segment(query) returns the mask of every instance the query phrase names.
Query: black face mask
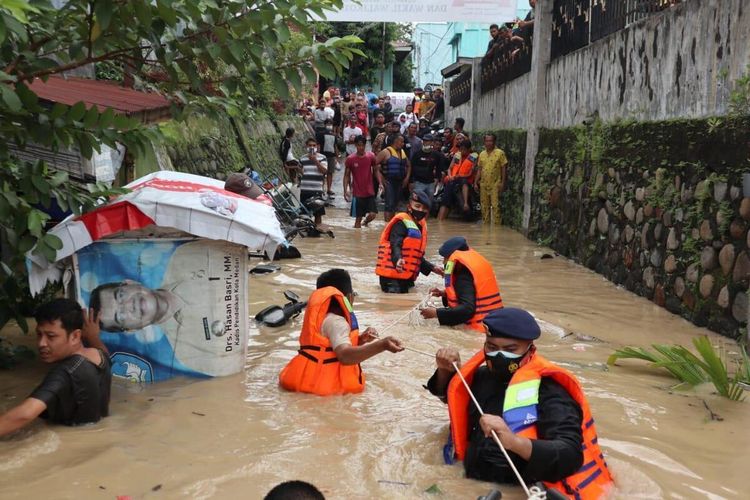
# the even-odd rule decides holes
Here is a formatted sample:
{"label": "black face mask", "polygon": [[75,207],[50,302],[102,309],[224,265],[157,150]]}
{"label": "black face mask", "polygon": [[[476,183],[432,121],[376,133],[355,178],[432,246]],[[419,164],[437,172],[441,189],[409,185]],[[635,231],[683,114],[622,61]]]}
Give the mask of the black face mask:
{"label": "black face mask", "polygon": [[506,384],[510,381],[514,374],[519,368],[522,361],[529,351],[529,350],[515,358],[515,354],[502,351],[495,351],[489,355],[485,351],[485,360],[490,371],[500,382]]}
{"label": "black face mask", "polygon": [[410,214],[415,221],[420,221],[424,219],[427,215],[427,212],[418,210],[410,209]]}

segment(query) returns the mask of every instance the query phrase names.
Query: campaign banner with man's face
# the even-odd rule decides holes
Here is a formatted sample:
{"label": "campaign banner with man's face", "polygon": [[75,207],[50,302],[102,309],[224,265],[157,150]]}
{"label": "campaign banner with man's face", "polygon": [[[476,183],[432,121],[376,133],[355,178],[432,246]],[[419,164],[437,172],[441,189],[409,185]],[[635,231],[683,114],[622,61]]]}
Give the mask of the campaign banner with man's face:
{"label": "campaign banner with man's face", "polygon": [[78,298],[84,307],[93,309],[98,315],[101,328],[101,339],[111,352],[113,375],[137,382],[160,381],[178,375],[204,377],[228,375],[242,371],[245,362],[248,321],[247,272],[247,252],[245,247],[226,242],[202,239],[180,240],[155,239],[151,240],[116,240],[98,241],[78,251],[75,256],[76,283]]}

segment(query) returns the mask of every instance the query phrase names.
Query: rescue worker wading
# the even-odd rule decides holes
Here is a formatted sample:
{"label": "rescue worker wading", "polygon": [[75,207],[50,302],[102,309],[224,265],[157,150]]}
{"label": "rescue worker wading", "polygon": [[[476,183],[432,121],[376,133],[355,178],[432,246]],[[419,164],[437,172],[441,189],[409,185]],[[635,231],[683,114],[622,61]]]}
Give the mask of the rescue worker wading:
{"label": "rescue worker wading", "polygon": [[[604,499],[614,483],[599,446],[593,418],[581,385],[574,375],[539,355],[533,341],[540,336],[540,328],[532,316],[522,309],[504,308],[490,312],[484,320],[488,332],[484,348],[462,366],[456,349],[441,349],[436,353],[437,370],[427,384],[428,390],[448,404],[451,427],[451,446],[446,447],[445,459],[462,459],[467,477],[502,483],[515,483],[517,479],[491,435],[491,430],[496,433],[527,484],[542,481],[548,489],[553,488],[568,498],[579,500]],[[457,364],[486,415],[480,416],[461,380],[455,374],[453,363]]]}
{"label": "rescue worker wading", "polygon": [[451,238],[443,243],[438,252],[444,259],[444,267],[445,289],[432,288],[431,295],[442,297],[444,308],[427,307],[420,311],[424,318],[437,318],[441,325],[452,326],[465,324],[470,328],[483,332],[482,320],[490,311],[504,307],[493,268],[483,256],[474,250],[470,249],[465,238],[460,236]]}
{"label": "rescue worker wading", "polygon": [[378,248],[377,261],[375,272],[380,278],[380,285],[383,292],[390,293],[407,293],[420,273],[429,275],[431,271],[443,276],[443,269],[426,261],[424,256],[427,240],[427,228],[425,219],[430,209],[430,200],[425,192],[414,191],[411,196],[407,207],[407,211],[396,214],[387,224],[381,235]]}
{"label": "rescue worker wading", "polygon": [[392,337],[377,339],[377,331],[369,327],[360,335],[356,317],[351,306],[354,296],[351,279],[344,269],[331,269],[318,276],[315,290],[310,297],[305,313],[298,354],[287,364],[280,374],[280,385],[288,391],[311,393],[324,396],[360,392],[364,389],[365,380],[359,363],[384,351],[399,352],[403,350],[399,341]]}

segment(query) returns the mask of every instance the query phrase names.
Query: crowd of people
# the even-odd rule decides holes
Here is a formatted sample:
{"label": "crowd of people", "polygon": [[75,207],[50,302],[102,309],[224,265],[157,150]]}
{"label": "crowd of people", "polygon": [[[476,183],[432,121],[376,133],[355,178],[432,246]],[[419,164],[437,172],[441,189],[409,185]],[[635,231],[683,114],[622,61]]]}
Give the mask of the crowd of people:
{"label": "crowd of people", "polygon": [[[292,141],[295,131],[288,128],[279,148],[280,159],[291,181],[299,184],[302,202],[316,197],[330,200],[335,196],[332,186],[334,172],[344,166],[343,196],[350,203],[355,228],[366,226],[376,217],[381,203],[385,221],[390,221],[394,214],[405,205],[411,193],[423,193],[439,219],[445,219],[453,211],[469,219],[474,214],[476,205],[480,205],[483,222],[500,224],[499,196],[507,184],[507,157],[497,145],[497,138],[490,133],[483,138],[483,151],[475,147],[464,129],[465,119],[456,117],[452,127],[441,128],[441,124],[430,121],[444,111],[442,92],[439,88],[428,95],[418,88],[399,114],[392,106],[389,95],[377,96],[371,92],[343,93],[332,87],[321,96],[313,109],[303,106],[312,133],[306,142],[306,149],[299,158],[294,155]],[[321,224],[326,207],[320,206],[312,209],[316,224]]]}

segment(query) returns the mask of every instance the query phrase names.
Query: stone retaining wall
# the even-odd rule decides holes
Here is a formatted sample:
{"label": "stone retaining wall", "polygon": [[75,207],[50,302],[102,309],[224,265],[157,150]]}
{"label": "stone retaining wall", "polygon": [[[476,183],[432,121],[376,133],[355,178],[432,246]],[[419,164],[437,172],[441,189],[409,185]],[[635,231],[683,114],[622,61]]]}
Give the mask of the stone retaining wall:
{"label": "stone retaining wall", "polygon": [[232,172],[240,171],[250,166],[264,177],[281,177],[281,170],[277,150],[281,136],[287,127],[293,127],[297,132],[294,143],[295,152],[302,150],[307,133],[307,126],[300,117],[286,116],[277,117],[275,122],[265,117],[251,117],[233,120],[228,117],[211,118],[197,115],[189,117],[183,122],[168,122],[159,126],[166,137],[162,148],[167,154],[174,170],[222,179]]}
{"label": "stone retaining wall", "polygon": [[742,188],[743,173],[750,173],[750,118],[737,119],[681,120],[663,122],[600,124],[542,131],[536,165],[532,213],[528,236],[601,274],[616,283],[699,325],[735,338],[746,332],[750,267],[750,199]]}

